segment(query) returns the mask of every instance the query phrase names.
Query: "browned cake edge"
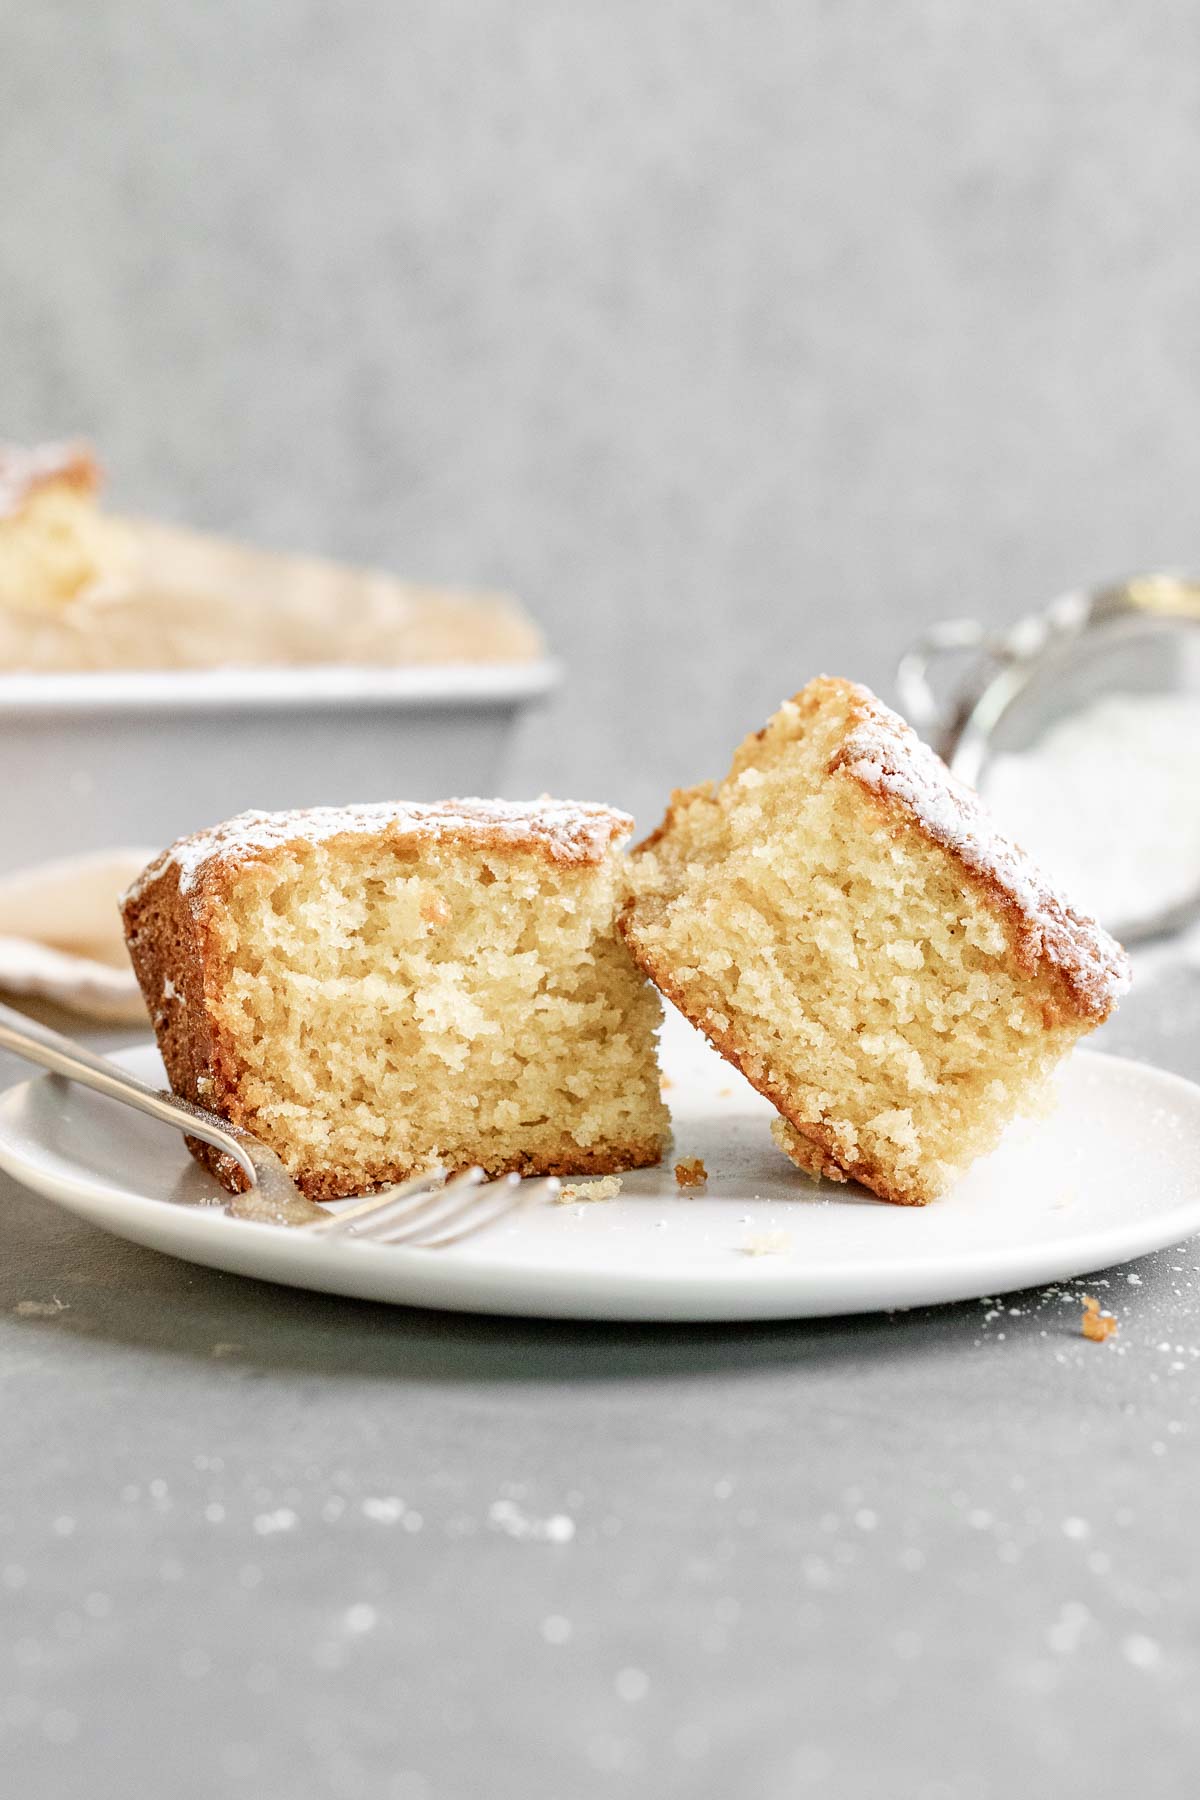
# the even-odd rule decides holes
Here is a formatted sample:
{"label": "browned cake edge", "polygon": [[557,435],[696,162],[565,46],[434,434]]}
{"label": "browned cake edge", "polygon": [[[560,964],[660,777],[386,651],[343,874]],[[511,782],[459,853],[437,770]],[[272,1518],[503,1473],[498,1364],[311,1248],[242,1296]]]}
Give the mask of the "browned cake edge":
{"label": "browned cake edge", "polygon": [[[560,1149],[540,1155],[527,1154],[505,1160],[489,1158],[483,1148],[462,1164],[446,1170],[450,1175],[470,1167],[480,1167],[489,1178],[514,1173],[524,1176],[584,1177],[617,1174],[659,1163],[663,1153],[662,1140],[628,1140],[583,1152],[564,1138]],[[427,1164],[383,1161],[340,1171],[325,1165],[288,1170],[299,1189],[309,1200],[322,1201],[361,1196],[424,1172]],[[211,1172],[229,1192],[243,1191],[247,1183],[240,1169],[224,1153],[189,1137],[186,1142],[194,1158]]]}
{"label": "browned cake edge", "polygon": [[[219,1029],[209,1004],[208,976],[214,914],[225,898],[231,879],[249,863],[270,863],[298,844],[331,843],[352,836],[375,842],[382,826],[377,812],[366,809],[339,811],[345,829],[332,828],[333,809],[320,809],[319,830],[313,828],[316,812],[242,816],[275,827],[275,835],[246,847],[245,833],[231,833],[238,820],[179,842],[150,865],[121,902],[126,942],[173,1092],[254,1133],[256,1116],[241,1103],[239,1088],[245,1071],[232,1044]],[[377,809],[392,821],[385,833],[396,845],[447,840],[496,854],[542,854],[548,861],[572,864],[600,863],[610,843],[629,833],[628,816],[603,807],[554,806],[521,808],[477,802],[445,802],[439,806]],[[650,1165],[660,1160],[664,1144],[656,1137],[581,1150],[566,1139],[543,1155],[489,1162],[484,1144],[473,1159],[490,1175],[602,1175]],[[364,1192],[421,1172],[421,1165],[381,1162],[348,1169],[313,1164],[292,1172],[298,1187],[311,1199],[331,1199]],[[189,1137],[190,1153],[232,1193],[246,1186],[240,1170],[222,1153]],[[530,825],[523,836],[514,827]]]}
{"label": "browned cake edge", "polygon": [[[211,933],[210,904],[192,904],[180,894],[181,870],[169,865],[152,881],[143,876],[121,904],[128,953],[150,1016],[172,1091],[238,1125],[249,1127],[249,1121],[237,1101],[237,1065],[227,1046],[222,1046],[206,1001],[205,952]],[[232,1192],[245,1183],[239,1178],[233,1179],[209,1162]],[[189,1149],[207,1164],[207,1148],[188,1138]]]}
{"label": "browned cake edge", "polygon": [[23,509],[35,493],[49,486],[62,485],[90,495],[98,490],[101,476],[99,467],[89,447],[81,443],[54,443],[34,447],[0,444],[0,521],[15,516]]}

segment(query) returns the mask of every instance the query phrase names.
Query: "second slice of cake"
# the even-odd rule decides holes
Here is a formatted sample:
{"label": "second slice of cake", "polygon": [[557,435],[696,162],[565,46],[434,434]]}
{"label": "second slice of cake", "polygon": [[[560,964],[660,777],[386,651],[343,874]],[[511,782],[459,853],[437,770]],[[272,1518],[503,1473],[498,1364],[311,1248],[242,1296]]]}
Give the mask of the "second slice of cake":
{"label": "second slice of cake", "polygon": [[854,1177],[885,1199],[917,1205],[937,1196],[972,1159],[993,1146],[1011,1116],[1031,1103],[1057,1060],[1079,1036],[1105,1019],[1128,976],[1123,953],[1095,922],[1074,911],[1018,849],[1000,836],[979,801],[901,721],[864,688],[835,678],[814,680],[739,748],[726,780],[676,793],[661,827],[633,853],[635,896],[620,920],[628,943],[648,975],[779,1110],[776,1141],[801,1168],[839,1181]]}
{"label": "second slice of cake", "polygon": [[[127,941],[173,1088],[256,1135],[276,1150],[303,1191],[316,1200],[358,1193],[440,1164],[533,1174],[609,1173],[658,1161],[668,1136],[654,1043],[662,1008],[615,929],[615,913],[626,896],[626,816],[603,807],[465,801],[247,815],[178,843],[147,870],[123,903]],[[216,1152],[192,1147],[231,1186],[236,1176]]]}

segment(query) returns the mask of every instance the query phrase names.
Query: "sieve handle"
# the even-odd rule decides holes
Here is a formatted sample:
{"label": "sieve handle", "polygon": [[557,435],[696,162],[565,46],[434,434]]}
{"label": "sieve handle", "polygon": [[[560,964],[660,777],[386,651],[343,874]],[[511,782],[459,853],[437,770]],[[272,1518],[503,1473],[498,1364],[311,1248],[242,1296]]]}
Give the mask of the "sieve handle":
{"label": "sieve handle", "polygon": [[912,725],[923,732],[940,732],[953,712],[956,696],[939,695],[930,674],[936,665],[951,657],[984,649],[988,642],[984,627],[974,619],[943,620],[927,630],[910,645],[897,665],[896,682],[903,714]]}

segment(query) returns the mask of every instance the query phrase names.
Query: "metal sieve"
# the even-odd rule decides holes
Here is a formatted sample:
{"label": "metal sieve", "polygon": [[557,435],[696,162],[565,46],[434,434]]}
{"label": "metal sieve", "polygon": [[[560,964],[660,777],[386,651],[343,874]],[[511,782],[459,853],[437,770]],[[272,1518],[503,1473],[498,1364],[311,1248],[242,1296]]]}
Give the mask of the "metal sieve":
{"label": "metal sieve", "polygon": [[[1048,841],[1047,863],[1082,870],[1086,890],[1088,861],[1114,878],[1078,895],[1116,933],[1134,941],[1177,929],[1200,912],[1200,579],[1173,573],[1146,573],[1095,589],[1070,592],[999,634],[970,619],[944,620],[914,642],[899,663],[896,676],[902,709],[959,776],[991,798],[992,779],[1026,757],[1030,774],[1044,779],[1021,820],[1000,814],[1000,823],[1035,853]],[[1054,763],[1054,751],[1069,741],[1075,753]],[[1122,721],[1142,720],[1138,733],[1121,734]],[[1158,729],[1152,756],[1145,725]]]}

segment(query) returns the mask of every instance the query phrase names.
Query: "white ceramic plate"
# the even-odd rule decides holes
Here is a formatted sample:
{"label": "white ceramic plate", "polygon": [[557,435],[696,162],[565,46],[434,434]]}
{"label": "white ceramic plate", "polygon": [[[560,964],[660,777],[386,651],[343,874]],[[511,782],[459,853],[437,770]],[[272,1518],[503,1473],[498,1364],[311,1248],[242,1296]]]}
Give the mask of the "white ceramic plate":
{"label": "white ceramic plate", "polygon": [[[127,1239],[200,1264],[297,1286],[383,1301],[480,1312],[617,1320],[736,1320],[827,1315],[959,1300],[1087,1273],[1180,1241],[1200,1229],[1200,1089],[1178,1077],[1117,1058],[1078,1052],[1061,1073],[1059,1105],[1047,1119],[1017,1123],[995,1154],[981,1162],[943,1200],[921,1210],[889,1206],[853,1189],[814,1185],[792,1170],[769,1138],[770,1108],[674,1016],[663,1037],[678,1157],[700,1155],[710,1171],[707,1192],[693,1199],[678,1193],[670,1167],[630,1174],[614,1201],[534,1207],[476,1241],[439,1253],[336,1240],[231,1220],[207,1204],[219,1191],[169,1130],[54,1077],[39,1077],[0,1096],[0,1165],[30,1188]],[[156,1052],[147,1046],[120,1059],[149,1081],[163,1081]]]}

